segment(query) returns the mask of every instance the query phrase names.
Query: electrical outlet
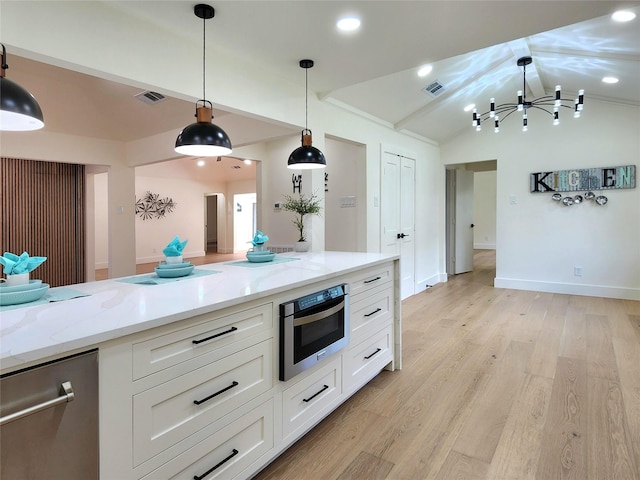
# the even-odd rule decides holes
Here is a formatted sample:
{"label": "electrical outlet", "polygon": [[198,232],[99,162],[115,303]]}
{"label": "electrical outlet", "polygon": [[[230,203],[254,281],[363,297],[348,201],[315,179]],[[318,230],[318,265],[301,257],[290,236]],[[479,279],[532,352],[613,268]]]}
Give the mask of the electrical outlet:
{"label": "electrical outlet", "polygon": [[575,266],[574,269],[574,276],[578,276],[581,277],[583,273],[583,268],[580,266]]}

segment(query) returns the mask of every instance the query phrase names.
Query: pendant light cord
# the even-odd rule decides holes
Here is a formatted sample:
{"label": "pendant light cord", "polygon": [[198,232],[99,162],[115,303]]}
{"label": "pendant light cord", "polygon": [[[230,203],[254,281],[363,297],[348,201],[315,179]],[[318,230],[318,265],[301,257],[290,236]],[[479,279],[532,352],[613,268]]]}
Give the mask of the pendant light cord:
{"label": "pendant light cord", "polygon": [[205,90],[206,80],[206,18],[207,17],[203,18],[203,101],[206,101],[206,94]]}
{"label": "pendant light cord", "polygon": [[305,130],[309,131],[308,130],[308,68],[306,68],[305,71]]}

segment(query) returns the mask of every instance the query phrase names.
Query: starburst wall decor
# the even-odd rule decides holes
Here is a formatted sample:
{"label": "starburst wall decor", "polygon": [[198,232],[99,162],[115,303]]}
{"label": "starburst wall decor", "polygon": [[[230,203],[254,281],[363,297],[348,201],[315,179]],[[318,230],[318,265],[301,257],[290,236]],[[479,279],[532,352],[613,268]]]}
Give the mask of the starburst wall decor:
{"label": "starburst wall decor", "polygon": [[160,194],[152,193],[151,191],[147,191],[142,198],[136,199],[135,212],[142,220],[159,219],[163,218],[177,207],[177,203],[168,197],[160,198]]}

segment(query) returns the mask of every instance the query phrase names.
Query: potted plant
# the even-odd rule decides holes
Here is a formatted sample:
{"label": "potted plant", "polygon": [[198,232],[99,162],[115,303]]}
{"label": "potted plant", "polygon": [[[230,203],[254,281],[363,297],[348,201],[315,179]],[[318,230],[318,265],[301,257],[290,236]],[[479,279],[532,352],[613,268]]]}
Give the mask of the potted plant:
{"label": "potted plant", "polygon": [[284,195],[285,201],[281,206],[283,210],[294,212],[296,215],[293,222],[298,231],[299,237],[298,241],[294,247],[296,251],[308,251],[308,243],[306,239],[304,227],[304,221],[305,215],[319,215],[321,211],[320,199],[314,194],[312,194],[308,197],[303,194],[299,194],[299,196],[295,197],[288,195]]}

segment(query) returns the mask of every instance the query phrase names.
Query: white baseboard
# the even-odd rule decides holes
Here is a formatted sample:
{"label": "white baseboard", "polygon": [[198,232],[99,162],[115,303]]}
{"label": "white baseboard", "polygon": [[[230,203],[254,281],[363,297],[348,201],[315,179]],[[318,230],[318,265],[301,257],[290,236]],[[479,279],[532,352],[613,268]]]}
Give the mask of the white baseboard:
{"label": "white baseboard", "polygon": [[[154,263],[162,261],[165,259],[165,255],[161,254],[160,255],[156,255],[144,257],[136,258],[136,265],[150,263]],[[183,253],[183,259],[206,256],[204,251],[192,251],[194,252]],[[105,269],[109,267],[108,262],[101,262],[99,263],[95,263],[95,269]]]}
{"label": "white baseboard", "polygon": [[416,283],[415,288],[415,292],[418,293],[425,290],[429,287],[439,283],[447,281],[447,274],[435,274],[431,276]]}
{"label": "white baseboard", "polygon": [[473,249],[482,249],[495,250],[496,248],[496,244],[494,243],[474,243]]}
{"label": "white baseboard", "polygon": [[592,296],[621,299],[636,300],[640,300],[640,289],[624,288],[598,285],[573,284],[513,279],[496,277],[494,280],[494,287],[521,290],[537,291],[551,293],[566,294],[586,296]]}

